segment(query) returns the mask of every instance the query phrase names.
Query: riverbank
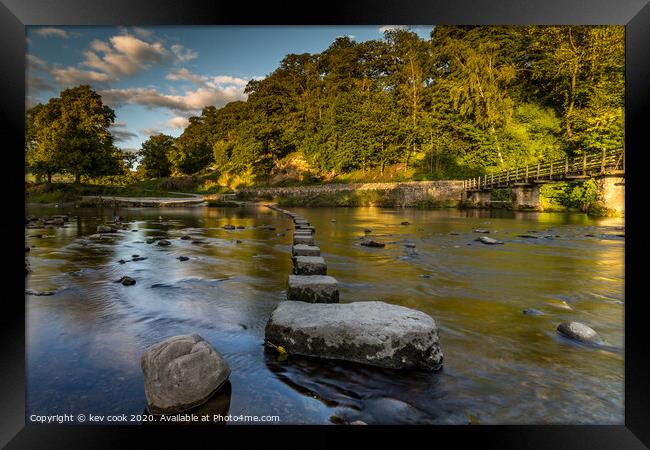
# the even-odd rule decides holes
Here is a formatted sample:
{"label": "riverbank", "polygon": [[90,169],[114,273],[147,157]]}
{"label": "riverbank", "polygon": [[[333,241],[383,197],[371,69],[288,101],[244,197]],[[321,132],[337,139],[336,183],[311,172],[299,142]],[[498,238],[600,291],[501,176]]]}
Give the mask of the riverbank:
{"label": "riverbank", "polygon": [[236,197],[241,200],[256,201],[275,201],[279,206],[294,207],[324,207],[328,206],[343,207],[373,206],[382,207],[448,208],[455,208],[461,206],[463,185],[461,180],[442,180],[434,181],[379,183],[371,183],[329,184],[283,187],[245,188],[237,190]]}

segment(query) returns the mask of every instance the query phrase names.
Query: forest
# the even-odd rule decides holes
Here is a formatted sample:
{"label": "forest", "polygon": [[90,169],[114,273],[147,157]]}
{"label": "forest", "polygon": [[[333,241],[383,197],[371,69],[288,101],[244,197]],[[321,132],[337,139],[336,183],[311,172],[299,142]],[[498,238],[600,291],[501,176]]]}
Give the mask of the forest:
{"label": "forest", "polygon": [[325,51],[315,54],[288,54],[265,79],[250,81],[246,87],[247,100],[228,103],[224,107],[206,106],[199,116],[189,118],[189,126],[176,138],[162,134],[151,136],[137,153],[126,152],[115,147],[110,128],[116,115],[88,85],[67,89],[58,96],[27,111],[26,154],[27,170],[42,181],[60,173],[98,183],[131,183],[148,179],[207,174],[227,185],[255,185],[386,180],[454,179],[475,176],[547,159],[624,146],[625,29],[620,26],[435,26],[426,40],[405,29],[386,30],[383,39],[359,42],[339,36]]}

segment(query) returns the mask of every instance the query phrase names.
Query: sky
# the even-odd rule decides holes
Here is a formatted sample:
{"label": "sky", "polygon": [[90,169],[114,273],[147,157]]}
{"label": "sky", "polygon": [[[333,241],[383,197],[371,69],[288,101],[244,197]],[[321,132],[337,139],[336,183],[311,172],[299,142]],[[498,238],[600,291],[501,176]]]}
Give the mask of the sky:
{"label": "sky", "polygon": [[319,53],[326,49],[338,36],[347,36],[358,42],[381,39],[385,30],[392,28],[408,28],[427,40],[433,26],[378,25],[374,26],[183,26],[161,27],[27,27],[27,82],[26,107],[46,102],[66,88],[87,84],[102,95],[103,101],[116,111],[116,120],[111,130],[118,148],[136,151],[152,134],[163,133],[178,137],[187,124],[189,117],[199,115],[203,107],[213,105],[219,108],[232,101],[246,100],[244,89],[248,81],[263,78],[275,70],[284,56],[290,53]]}

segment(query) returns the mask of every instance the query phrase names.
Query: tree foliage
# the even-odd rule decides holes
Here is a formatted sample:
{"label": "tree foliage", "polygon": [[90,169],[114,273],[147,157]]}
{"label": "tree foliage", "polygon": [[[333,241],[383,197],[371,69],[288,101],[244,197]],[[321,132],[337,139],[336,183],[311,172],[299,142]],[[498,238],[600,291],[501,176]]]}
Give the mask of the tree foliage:
{"label": "tree foliage", "polygon": [[[624,34],[621,26],[436,26],[427,40],[408,30],[389,30],[382,39],[358,43],[347,37],[339,37],[321,53],[288,54],[271,74],[246,86],[247,100],[229,103],[220,109],[209,105],[198,116],[190,118],[188,126],[172,145],[165,139],[165,149],[146,157],[147,176],[163,176],[169,168],[172,174],[193,174],[208,169],[225,173],[246,174],[246,180],[265,182],[289,155],[300,154],[309,164],[315,176],[329,179],[353,171],[382,173],[388,167],[414,171],[423,178],[446,178],[472,176],[569,154],[623,146]],[[60,171],[90,171],[96,162],[83,159],[102,151],[80,152],[85,148],[101,149],[109,145],[110,136],[103,132],[87,134],[86,120],[58,119],[71,107],[75,117],[95,117],[103,131],[110,115],[102,115],[100,103],[92,96],[84,100],[87,113],[82,114],[75,96],[64,95],[28,112],[27,147],[31,168],[44,174]],[[169,166],[165,165],[163,154],[168,155]],[[53,121],[57,126],[42,126]]]}
{"label": "tree foliage", "polygon": [[47,176],[50,182],[52,174],[59,172],[71,174],[78,183],[82,175],[97,177],[116,173],[121,169],[109,128],[115,120],[115,113],[111,108],[103,104],[101,96],[86,85],[63,90],[59,97],[50,99],[46,104],[37,105],[27,112],[27,133],[26,140],[27,162],[34,173]]}

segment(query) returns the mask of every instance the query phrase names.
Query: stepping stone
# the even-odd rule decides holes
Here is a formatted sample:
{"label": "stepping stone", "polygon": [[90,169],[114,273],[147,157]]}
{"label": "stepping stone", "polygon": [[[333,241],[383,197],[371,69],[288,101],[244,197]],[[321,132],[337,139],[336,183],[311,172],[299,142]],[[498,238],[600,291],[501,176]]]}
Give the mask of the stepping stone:
{"label": "stepping stone", "polygon": [[313,303],[338,303],[339,299],[339,294],[338,283],[336,279],[330,276],[322,275],[289,275],[287,293],[287,300],[295,300]]}
{"label": "stepping stone", "polygon": [[221,354],[211,345],[200,336],[196,334],[171,337],[146,349],[142,357],[141,364],[144,380],[144,389],[147,402],[147,409],[154,414],[173,414],[185,411],[204,403],[214,395],[227,381],[231,372],[228,364]]}
{"label": "stepping stone", "polygon": [[314,242],[314,237],[311,235],[294,235],[294,239],[293,243],[294,245],[301,244],[312,246],[314,245],[315,241]]}
{"label": "stepping stone", "polygon": [[315,233],[315,231],[316,231],[314,226],[304,226],[300,225],[302,226],[297,226],[295,231],[307,231],[311,233]]}
{"label": "stepping stone", "polygon": [[320,248],[316,246],[311,245],[297,244],[292,247],[292,256],[320,256]]}
{"label": "stepping stone", "polygon": [[394,369],[421,369],[429,371],[439,370],[443,363],[443,355],[439,340],[438,328],[433,318],[422,312],[404,307],[376,301],[339,304],[312,304],[300,302],[281,302],[271,315],[265,329],[265,342],[274,346],[282,346],[287,353],[328,359],[341,360]]}
{"label": "stepping stone", "polygon": [[298,229],[294,230],[294,235],[305,235],[310,236],[314,234],[311,230],[305,229]]}
{"label": "stepping stone", "polygon": [[481,237],[474,240],[477,241],[484,243],[483,244],[493,245],[504,244],[504,242],[500,241],[499,240],[484,236]]}
{"label": "stepping stone", "polygon": [[297,256],[293,258],[294,262],[294,274],[299,275],[327,275],[327,266],[325,260],[320,256]]}
{"label": "stepping stone", "polygon": [[305,219],[294,219],[294,223],[297,225],[304,225],[308,226],[309,224],[309,222]]}

